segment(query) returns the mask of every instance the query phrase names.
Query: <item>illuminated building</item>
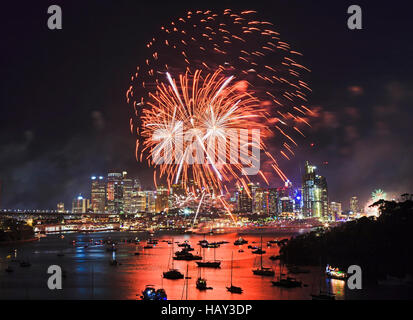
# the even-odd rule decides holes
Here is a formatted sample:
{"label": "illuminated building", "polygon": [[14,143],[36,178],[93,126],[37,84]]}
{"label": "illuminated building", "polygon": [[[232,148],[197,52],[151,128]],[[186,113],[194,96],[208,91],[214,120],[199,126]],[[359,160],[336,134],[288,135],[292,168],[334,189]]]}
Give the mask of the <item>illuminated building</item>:
{"label": "illuminated building", "polygon": [[79,196],[74,199],[73,198],[72,207],[72,212],[75,213],[86,213],[90,207],[90,200],[82,197],[80,194]]}
{"label": "illuminated building", "polygon": [[168,210],[169,190],[166,188],[162,186],[158,187],[156,192],[155,207],[155,211],[159,213],[159,212],[166,211]]}
{"label": "illuminated building", "polygon": [[269,188],[268,191],[268,213],[273,216],[278,216],[278,195],[277,188]]}
{"label": "illuminated building", "polygon": [[328,201],[328,192],[326,178],[316,174],[316,167],[311,165],[306,161],[305,169],[305,173],[302,178],[303,200],[303,215],[306,217],[315,217],[319,219],[327,220],[329,218]]}
{"label": "illuminated building", "polygon": [[64,204],[63,202],[59,202],[57,205],[57,212],[60,213],[64,213],[65,211]]}
{"label": "illuminated building", "polygon": [[146,192],[144,191],[137,191],[135,195],[134,193],[133,200],[133,212],[136,213],[142,213],[146,212]]}
{"label": "illuminated building", "polygon": [[248,184],[248,191],[242,186],[240,187],[239,196],[239,203],[238,208],[240,213],[252,213],[252,183]]}
{"label": "illuminated building", "polygon": [[123,210],[123,186],[122,182],[123,174],[115,172],[108,173],[106,193],[107,208],[109,213],[121,213]]}
{"label": "illuminated building", "polygon": [[91,179],[91,209],[92,209],[94,213],[105,213],[106,197],[106,184],[104,178],[105,177],[99,176],[100,177],[92,176]]}
{"label": "illuminated building", "polygon": [[155,191],[147,191],[149,190],[145,191],[146,209],[144,210],[148,213],[155,213],[156,211],[156,206],[155,202],[156,198],[156,194]]}
{"label": "illuminated building", "polygon": [[133,206],[132,199],[134,186],[134,182],[133,179],[129,178],[126,177],[126,171],[125,173],[124,171],[122,183],[123,181],[123,209],[125,213],[133,213]]}
{"label": "illuminated building", "polygon": [[340,202],[331,202],[330,205],[330,215],[332,218],[332,220],[337,220],[341,214],[342,212],[342,206]]}
{"label": "illuminated building", "polygon": [[350,199],[350,210],[353,214],[357,214],[360,213],[360,209],[359,204],[358,197],[354,196]]}
{"label": "illuminated building", "polygon": [[253,188],[253,204],[252,202],[253,209],[253,213],[256,214],[267,214],[269,213],[268,208],[268,190],[264,188],[256,187],[258,188]]}

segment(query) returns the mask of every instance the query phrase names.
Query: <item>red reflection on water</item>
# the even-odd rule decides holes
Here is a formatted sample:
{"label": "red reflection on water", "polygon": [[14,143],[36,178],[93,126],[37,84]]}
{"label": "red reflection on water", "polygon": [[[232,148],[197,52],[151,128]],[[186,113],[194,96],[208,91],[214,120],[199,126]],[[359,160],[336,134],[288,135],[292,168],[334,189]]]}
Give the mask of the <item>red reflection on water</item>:
{"label": "red reflection on water", "polygon": [[[272,286],[271,280],[278,278],[280,273],[279,261],[270,261],[269,256],[279,254],[279,248],[277,244],[267,247],[267,241],[275,239],[279,240],[288,237],[266,235],[262,237],[263,248],[266,252],[262,257],[263,265],[275,269],[275,277],[256,276],[251,271],[260,264],[260,256],[251,252],[247,245],[260,247],[260,235],[246,235],[242,237],[250,242],[241,246],[236,246],[232,243],[240,236],[236,234],[219,234],[205,237],[209,242],[230,241],[216,249],[216,259],[222,261],[219,269],[198,268],[195,261],[174,261],[174,267],[186,275],[187,266],[190,279],[188,281],[188,299],[194,300],[215,299],[221,300],[242,299],[261,300],[310,299],[310,293],[318,293],[320,280],[319,268],[306,268],[312,271],[307,274],[292,275],[303,282],[305,286],[299,288],[286,289]],[[163,287],[166,291],[169,300],[178,300],[186,298],[185,280],[171,280],[162,278],[162,273],[168,270],[168,263],[171,267],[170,257],[171,253],[171,246],[160,240],[171,240],[172,236],[160,236],[159,243],[152,249],[141,249],[144,244],[140,246],[141,255],[132,257],[132,251],[137,250],[131,246],[131,260],[125,263],[123,280],[129,284],[125,299],[136,299],[147,285],[153,285],[157,288]],[[180,243],[187,240],[196,251],[192,253],[201,255],[203,252],[198,245],[198,241],[205,238],[201,235],[174,236],[173,241]],[[233,285],[242,287],[243,294],[231,294],[225,287],[230,285],[231,253],[234,257],[233,266]],[[207,279],[207,285],[214,288],[211,290],[201,291],[197,290],[195,284],[201,269],[202,277]],[[206,260],[214,260],[214,248],[205,249]],[[174,251],[181,250],[174,242]],[[241,248],[245,252],[238,252]],[[286,272],[285,266],[282,273]]]}

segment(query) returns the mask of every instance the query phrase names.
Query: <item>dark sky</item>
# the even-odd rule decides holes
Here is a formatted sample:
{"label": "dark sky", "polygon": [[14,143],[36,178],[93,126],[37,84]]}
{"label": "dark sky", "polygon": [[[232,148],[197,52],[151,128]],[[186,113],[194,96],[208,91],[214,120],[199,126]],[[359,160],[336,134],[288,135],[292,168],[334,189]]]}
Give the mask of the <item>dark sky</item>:
{"label": "dark sky", "polygon": [[[89,194],[89,177],[94,174],[104,174],[111,168],[124,169],[140,178],[145,185],[152,187],[152,171],[135,162],[134,151],[135,138],[130,134],[128,121],[131,110],[125,101],[125,90],[129,87],[130,74],[143,58],[142,52],[145,45],[159,27],[189,10],[208,9],[220,11],[226,8],[257,10],[260,17],[273,23],[283,39],[304,54],[304,64],[312,70],[308,80],[313,90],[308,105],[320,114],[300,146],[294,159],[280,164],[295,183],[300,183],[300,167],[306,159],[319,166],[319,173],[327,177],[330,201],[342,201],[345,209],[351,195],[357,195],[364,201],[374,189],[381,188],[390,193],[413,192],[413,82],[411,75],[413,70],[412,11],[406,1],[379,2],[343,1],[251,1],[247,2],[231,1],[169,1],[166,5],[158,1],[39,1],[16,1],[12,4],[2,4],[0,23],[1,36],[0,165],[0,207],[29,208],[55,208],[57,201],[65,201],[67,206],[77,193]],[[363,10],[363,30],[351,31],[347,28],[347,6],[359,3]],[[63,30],[52,31],[47,28],[47,7],[58,3],[63,9]]]}

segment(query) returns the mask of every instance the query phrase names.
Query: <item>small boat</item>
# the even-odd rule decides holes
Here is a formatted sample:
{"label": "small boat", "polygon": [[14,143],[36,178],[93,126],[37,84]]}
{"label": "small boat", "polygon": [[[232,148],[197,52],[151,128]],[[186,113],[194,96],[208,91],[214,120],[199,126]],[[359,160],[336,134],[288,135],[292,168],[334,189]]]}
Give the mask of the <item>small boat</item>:
{"label": "small boat", "polygon": [[238,294],[242,294],[243,292],[242,288],[237,286],[234,286],[232,281],[233,275],[233,254],[232,252],[231,259],[231,285],[228,287],[226,287],[229,292]]}
{"label": "small boat", "polygon": [[201,260],[202,258],[203,257],[196,255],[191,254],[193,253],[188,252],[184,253],[180,252],[174,258],[173,256],[173,260],[183,260],[188,261],[197,260]]}
{"label": "small boat", "polygon": [[241,237],[235,241],[234,244],[234,245],[238,245],[247,244],[248,242],[248,241],[244,239]]}
{"label": "small boat", "polygon": [[184,277],[184,275],[178,270],[174,268],[174,259],[171,259],[172,254],[174,247],[173,245],[172,245],[168,263],[169,265],[169,261],[172,260],[172,265],[170,269],[169,267],[169,270],[165,272],[163,272],[163,278],[175,280],[178,279],[183,279]]}
{"label": "small boat", "polygon": [[238,252],[241,253],[245,251],[243,249],[239,249]]}
{"label": "small boat", "polygon": [[184,276],[179,270],[175,269],[169,269],[168,271],[164,272],[163,273],[163,277],[167,279],[174,279],[172,280],[179,279],[183,279],[184,277]]}
{"label": "small boat", "polygon": [[153,285],[147,285],[145,289],[145,290],[142,291],[141,299],[144,300],[167,300],[167,296],[165,290],[162,288],[156,290]]}
{"label": "small boat", "polygon": [[254,269],[253,272],[254,275],[265,276],[274,276],[275,274],[274,270],[272,268],[264,267],[261,266],[261,268]]}
{"label": "small boat", "polygon": [[196,282],[196,287],[197,289],[202,291],[205,290],[209,290],[213,289],[212,287],[208,287],[207,284],[206,279],[199,277],[198,278]]}
{"label": "small boat", "polygon": [[274,276],[275,274],[274,270],[272,268],[268,267],[263,267],[262,258],[263,253],[265,253],[266,252],[261,249],[262,247],[262,235],[261,238],[261,246],[259,249],[255,250],[257,251],[260,249],[260,253],[256,253],[259,254],[260,254],[260,267],[252,270],[254,275],[265,276]]}
{"label": "small boat", "polygon": [[142,248],[146,249],[151,249],[154,247],[151,245],[147,245]]}
{"label": "small boat", "polygon": [[338,268],[330,267],[332,266],[328,265],[327,264],[325,272],[326,276],[332,279],[341,280],[345,281],[348,277],[348,275],[346,272],[342,271]]}
{"label": "small boat", "polygon": [[275,261],[276,260],[280,260],[280,256],[278,255],[272,255],[268,258],[271,260]]}
{"label": "small boat", "polygon": [[262,248],[259,248],[251,252],[254,254],[265,254],[266,252],[267,251],[260,249]]}
{"label": "small boat", "polygon": [[196,262],[198,266],[199,267],[216,268],[220,268],[221,261],[198,261]]}
{"label": "small boat", "polygon": [[198,261],[196,262],[198,266],[198,267],[215,268],[220,268],[221,262],[222,261],[216,260],[216,248],[214,248],[214,260],[212,261],[205,261],[205,250],[203,250],[203,259],[202,261]]}

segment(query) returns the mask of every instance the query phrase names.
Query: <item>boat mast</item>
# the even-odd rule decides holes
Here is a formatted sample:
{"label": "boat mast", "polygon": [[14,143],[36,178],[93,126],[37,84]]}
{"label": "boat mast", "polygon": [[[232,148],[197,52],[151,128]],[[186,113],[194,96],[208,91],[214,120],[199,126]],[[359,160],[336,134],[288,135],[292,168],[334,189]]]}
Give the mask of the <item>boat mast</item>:
{"label": "boat mast", "polygon": [[231,288],[232,286],[232,276],[233,262],[233,253],[232,251],[231,262]]}
{"label": "boat mast", "polygon": [[261,236],[261,245],[260,249],[261,249],[260,255],[260,259],[261,271],[263,269],[262,260],[262,234]]}

